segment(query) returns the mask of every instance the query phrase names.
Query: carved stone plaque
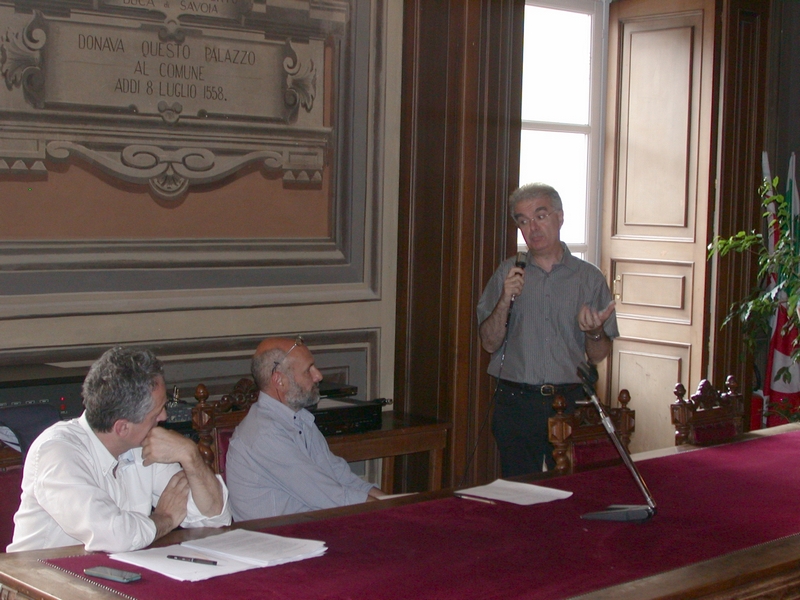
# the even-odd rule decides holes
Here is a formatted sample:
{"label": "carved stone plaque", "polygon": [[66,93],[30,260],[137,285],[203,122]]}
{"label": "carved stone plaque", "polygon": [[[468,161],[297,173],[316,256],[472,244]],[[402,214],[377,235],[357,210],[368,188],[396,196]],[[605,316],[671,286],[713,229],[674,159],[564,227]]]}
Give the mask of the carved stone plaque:
{"label": "carved stone plaque", "polygon": [[34,7],[29,12],[0,2],[0,21],[6,29],[0,33],[0,72],[6,88],[0,93],[0,115],[5,123],[0,134],[0,173],[45,169],[41,159],[63,160],[71,156],[82,158],[124,181],[147,185],[162,201],[182,198],[190,185],[217,181],[251,163],[260,162],[265,169],[280,170],[285,181],[315,182],[322,178],[325,148],[330,145],[331,128],[324,125],[325,38],[347,17],[347,4],[327,3],[332,9],[312,17],[311,2],[306,13],[293,15],[307,26],[294,28],[300,35],[279,35],[266,21],[267,5],[259,19],[251,2],[240,0],[105,0],[100,10],[49,14]]}

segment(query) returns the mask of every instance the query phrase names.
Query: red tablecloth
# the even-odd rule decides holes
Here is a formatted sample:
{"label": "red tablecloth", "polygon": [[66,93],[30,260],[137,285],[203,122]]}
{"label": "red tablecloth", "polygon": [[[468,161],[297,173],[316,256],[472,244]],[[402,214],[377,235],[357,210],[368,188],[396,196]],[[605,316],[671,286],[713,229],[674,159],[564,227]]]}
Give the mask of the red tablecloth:
{"label": "red tablecloth", "polygon": [[[569,499],[527,507],[503,503],[491,505],[452,497],[367,513],[270,529],[271,533],[326,541],[329,552],[319,558],[192,583],[176,582],[146,570],[140,583],[108,585],[140,600],[178,598],[197,600],[225,597],[280,599],[457,599],[564,598],[669,570],[800,531],[800,513],[796,508],[800,492],[800,433],[792,433],[636,463],[658,504],[658,515],[644,524],[582,520],[580,515],[614,504],[643,504],[643,498],[627,470],[622,466],[549,480],[545,485],[575,492]],[[48,563],[76,573],[95,563],[126,567],[101,555],[55,559]]]}

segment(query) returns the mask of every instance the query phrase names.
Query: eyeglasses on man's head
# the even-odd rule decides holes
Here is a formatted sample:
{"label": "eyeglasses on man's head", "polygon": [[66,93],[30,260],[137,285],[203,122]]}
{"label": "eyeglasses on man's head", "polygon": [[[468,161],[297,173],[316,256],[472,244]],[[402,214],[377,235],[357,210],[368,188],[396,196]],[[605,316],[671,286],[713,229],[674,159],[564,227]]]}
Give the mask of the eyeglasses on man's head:
{"label": "eyeglasses on man's head", "polygon": [[274,365],[272,371],[273,375],[276,370],[296,347],[304,345],[303,337],[299,335],[295,339],[293,344],[288,350],[280,361],[274,361]]}

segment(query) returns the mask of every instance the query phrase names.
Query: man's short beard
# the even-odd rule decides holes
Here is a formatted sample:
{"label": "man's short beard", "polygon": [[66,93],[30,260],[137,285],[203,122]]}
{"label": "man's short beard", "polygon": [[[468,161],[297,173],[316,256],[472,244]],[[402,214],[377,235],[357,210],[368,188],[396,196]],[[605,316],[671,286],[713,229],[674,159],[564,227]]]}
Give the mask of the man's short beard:
{"label": "man's short beard", "polygon": [[312,388],[308,391],[303,390],[292,377],[288,377],[289,387],[285,397],[285,402],[290,408],[296,412],[303,408],[307,408],[315,406],[319,402],[320,396],[318,383],[314,383]]}

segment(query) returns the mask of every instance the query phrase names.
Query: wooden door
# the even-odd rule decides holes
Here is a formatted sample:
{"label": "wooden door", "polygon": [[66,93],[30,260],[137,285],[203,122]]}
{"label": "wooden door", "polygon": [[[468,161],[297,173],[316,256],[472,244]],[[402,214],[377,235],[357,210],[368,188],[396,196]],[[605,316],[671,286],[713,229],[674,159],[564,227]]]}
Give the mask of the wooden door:
{"label": "wooden door", "polygon": [[631,408],[636,410],[636,429],[630,449],[634,452],[671,446],[675,442],[668,409],[674,384],[680,380],[689,389],[702,377],[705,322],[706,281],[709,208],[713,205],[713,132],[715,0],[621,0],[610,5],[608,106],[606,131],[603,233],[601,267],[611,280],[621,334],[606,365],[606,397],[616,398],[619,389],[627,388],[632,396]]}

